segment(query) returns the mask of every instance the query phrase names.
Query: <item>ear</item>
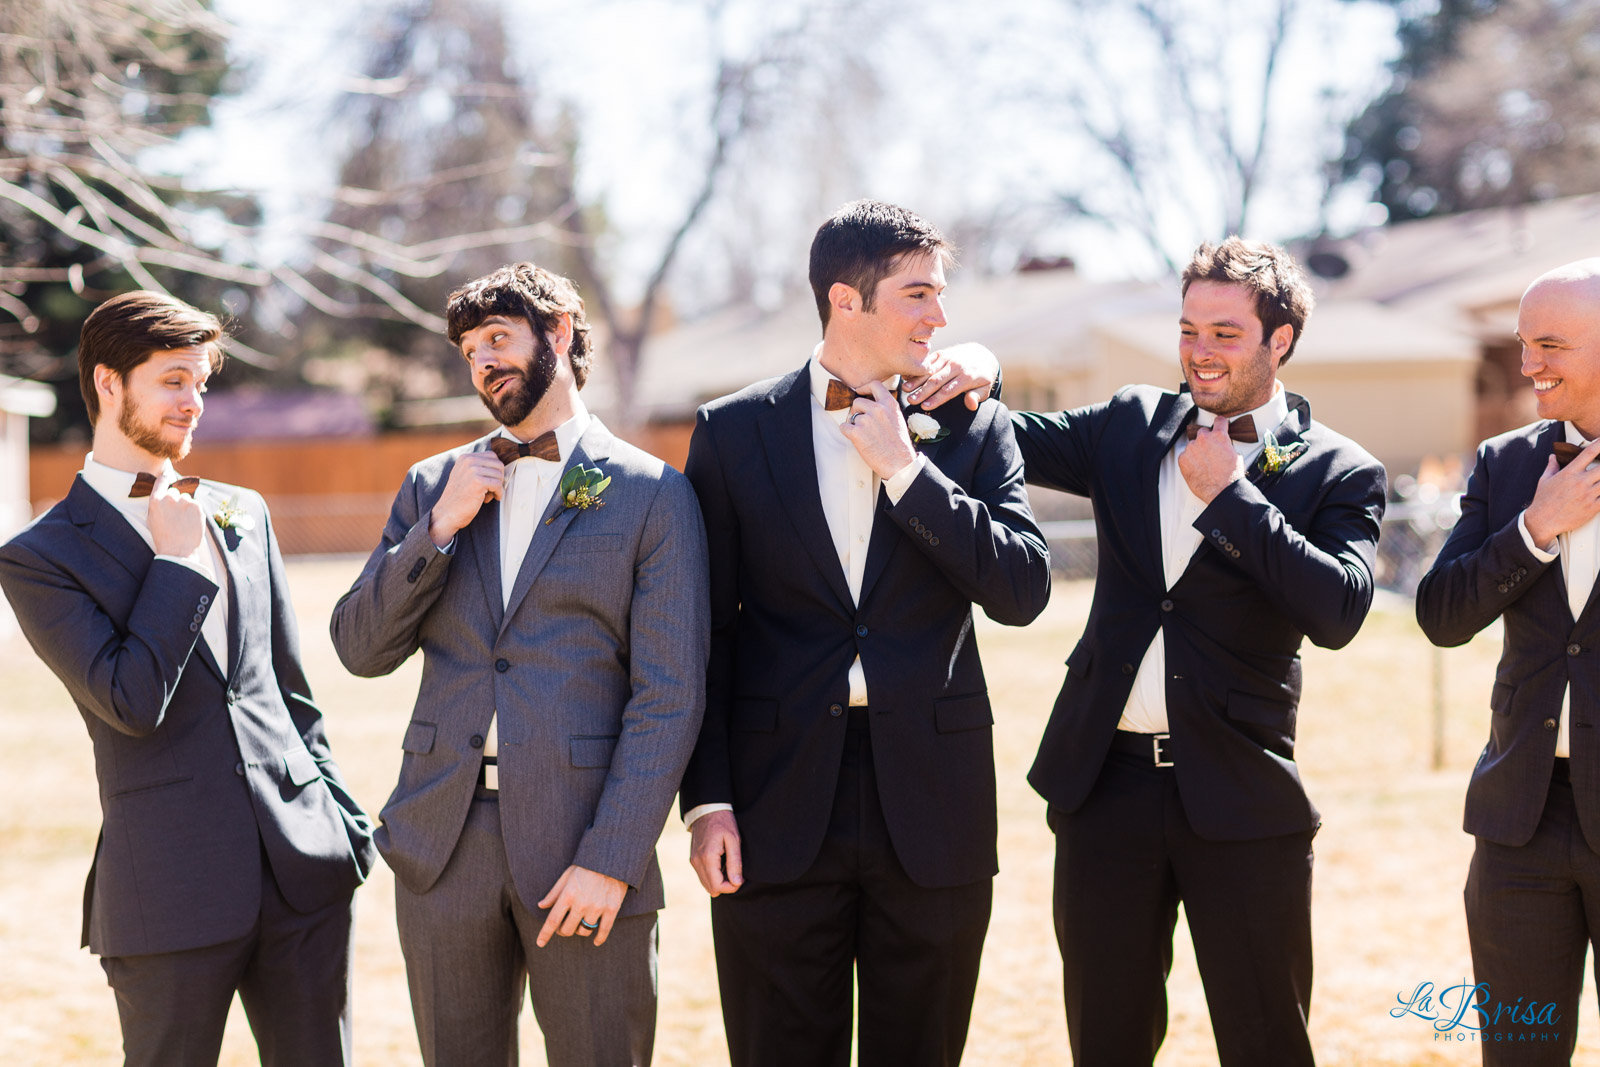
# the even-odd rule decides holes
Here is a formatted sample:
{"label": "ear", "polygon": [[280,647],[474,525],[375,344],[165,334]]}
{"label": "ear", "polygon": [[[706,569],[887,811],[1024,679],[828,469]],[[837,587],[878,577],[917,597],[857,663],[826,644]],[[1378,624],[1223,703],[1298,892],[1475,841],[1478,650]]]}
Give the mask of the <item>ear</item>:
{"label": "ear", "polygon": [[105,364],[97,364],[92,371],[94,384],[102,412],[113,402],[119,402],[124,384],[122,377]]}
{"label": "ear", "polygon": [[572,340],[572,322],[570,313],[561,313],[553,327],[547,332],[546,337],[553,351],[559,356],[567,356]]}
{"label": "ear", "polygon": [[862,298],[858,291],[853,287],[841,282],[835,282],[830,287],[828,296],[830,305],[835,314],[853,314],[862,310]]}
{"label": "ear", "polygon": [[1288,351],[1294,339],[1294,327],[1289,324],[1284,324],[1274,330],[1269,340],[1269,350],[1275,364],[1280,361]]}

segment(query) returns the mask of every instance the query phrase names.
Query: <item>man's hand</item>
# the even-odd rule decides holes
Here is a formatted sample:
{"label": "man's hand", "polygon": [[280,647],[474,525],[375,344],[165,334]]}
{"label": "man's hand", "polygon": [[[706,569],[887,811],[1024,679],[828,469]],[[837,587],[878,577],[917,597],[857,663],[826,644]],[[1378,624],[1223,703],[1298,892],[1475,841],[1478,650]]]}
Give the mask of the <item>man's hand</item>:
{"label": "man's hand", "polygon": [[928,364],[928,373],[919,378],[904,380],[902,397],[907,404],[920,404],[923,410],[933,410],[959,395],[964,395],[967,407],[974,411],[987,396],[998,375],[998,359],[982,344],[968,342],[934,353]]}
{"label": "man's hand", "polygon": [[1533,501],[1525,511],[1524,522],[1534,544],[1543,548],[1561,534],[1581,527],[1600,512],[1600,469],[1590,471],[1587,466],[1600,456],[1600,438],[1584,448],[1565,468],[1560,468],[1554,454],[1550,457],[1537,485]]}
{"label": "man's hand", "polygon": [[[550,912],[536,939],[537,946],[543,948],[554,934],[566,937],[576,933],[582,936],[594,935],[593,945],[598,946],[606,941],[628,888],[626,882],[574,865],[566,869],[549,892],[536,906],[542,909],[549,908]],[[583,925],[583,921],[598,923],[598,929]]]}
{"label": "man's hand", "polygon": [[429,528],[430,539],[440,550],[448,546],[458,532],[470,523],[486,501],[504,499],[505,464],[491,451],[465,453],[456,460],[443,493],[432,509]]}
{"label": "man's hand", "polygon": [[150,495],[147,520],[156,554],[186,559],[193,555],[199,547],[204,534],[204,512],[199,502],[191,497],[177,492],[169,486]]}
{"label": "man's hand", "polygon": [[720,810],[703,815],[691,825],[690,861],[703,886],[711,897],[734,892],[743,884],[740,837],[732,811]]}
{"label": "man's hand", "polygon": [[852,404],[850,415],[841,426],[841,432],[853,444],[864,461],[882,479],[886,480],[917,459],[904,418],[894,396],[878,380],[869,381],[870,396],[858,396]]}
{"label": "man's hand", "polygon": [[1235,480],[1244,476],[1245,470],[1243,460],[1234,447],[1228,432],[1228,418],[1218,417],[1212,427],[1200,429],[1195,439],[1189,442],[1179,457],[1179,467],[1190,489],[1199,499],[1208,504]]}

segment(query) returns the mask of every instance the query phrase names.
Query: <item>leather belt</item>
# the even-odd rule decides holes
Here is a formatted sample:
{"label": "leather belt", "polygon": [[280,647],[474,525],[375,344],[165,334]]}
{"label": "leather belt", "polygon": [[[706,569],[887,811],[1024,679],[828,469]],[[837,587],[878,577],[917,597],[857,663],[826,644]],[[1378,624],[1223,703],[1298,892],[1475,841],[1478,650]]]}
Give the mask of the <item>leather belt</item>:
{"label": "leather belt", "polygon": [[1169,733],[1144,733],[1119,730],[1113,735],[1112,750],[1148,760],[1156,767],[1169,768],[1173,766],[1173,747]]}

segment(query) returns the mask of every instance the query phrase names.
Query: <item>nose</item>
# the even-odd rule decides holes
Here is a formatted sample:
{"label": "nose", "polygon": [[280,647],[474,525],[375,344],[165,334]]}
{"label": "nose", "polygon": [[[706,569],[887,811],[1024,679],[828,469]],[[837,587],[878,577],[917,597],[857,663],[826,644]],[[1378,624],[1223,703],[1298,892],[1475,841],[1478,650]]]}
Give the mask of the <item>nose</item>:
{"label": "nose", "polygon": [[181,402],[181,407],[184,413],[198,416],[203,410],[204,403],[203,396],[198,386],[193,386],[184,391]]}
{"label": "nose", "polygon": [[937,329],[943,327],[948,324],[941,295],[935,296],[931,308],[931,313],[928,319],[929,324]]}
{"label": "nose", "polygon": [[1531,377],[1538,373],[1543,367],[1543,361],[1539,351],[1524,343],[1521,347],[1521,373],[1526,377]]}

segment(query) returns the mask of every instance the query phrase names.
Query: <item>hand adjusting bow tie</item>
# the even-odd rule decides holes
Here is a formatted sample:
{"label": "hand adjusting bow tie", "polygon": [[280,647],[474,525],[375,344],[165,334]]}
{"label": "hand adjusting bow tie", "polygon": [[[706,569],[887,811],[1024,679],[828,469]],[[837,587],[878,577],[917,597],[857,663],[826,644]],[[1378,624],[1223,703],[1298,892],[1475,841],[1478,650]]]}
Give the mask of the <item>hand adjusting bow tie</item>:
{"label": "hand adjusting bow tie", "polygon": [[[858,393],[836,378],[829,378],[823,408],[828,412],[849,408],[857,397],[871,397],[870,391]],[[904,381],[893,390],[895,398],[899,401]]]}
{"label": "hand adjusting bow tie", "polygon": [[1565,441],[1556,441],[1553,445],[1553,450],[1558,462],[1558,468],[1564,468],[1576,458],[1583,450],[1583,446],[1575,445]]}
{"label": "hand adjusting bow tie", "polygon": [[[137,474],[129,493],[129,498],[145,498],[151,496],[155,488],[156,477],[148,473],[142,472]],[[181,494],[192,496],[200,483],[200,478],[192,476],[178,478],[168,486]]]}
{"label": "hand adjusting bow tie", "polygon": [[[1239,418],[1229,420],[1228,433],[1231,440],[1252,443],[1259,441],[1252,415],[1246,415]],[[1192,441],[1196,439],[1201,428],[1197,420],[1189,423],[1186,429],[1186,439]]]}
{"label": "hand adjusting bow tie", "polygon": [[560,451],[553,429],[542,434],[531,442],[519,443],[503,436],[496,436],[490,440],[489,447],[507,467],[519,458],[530,457],[556,462],[560,462]]}

